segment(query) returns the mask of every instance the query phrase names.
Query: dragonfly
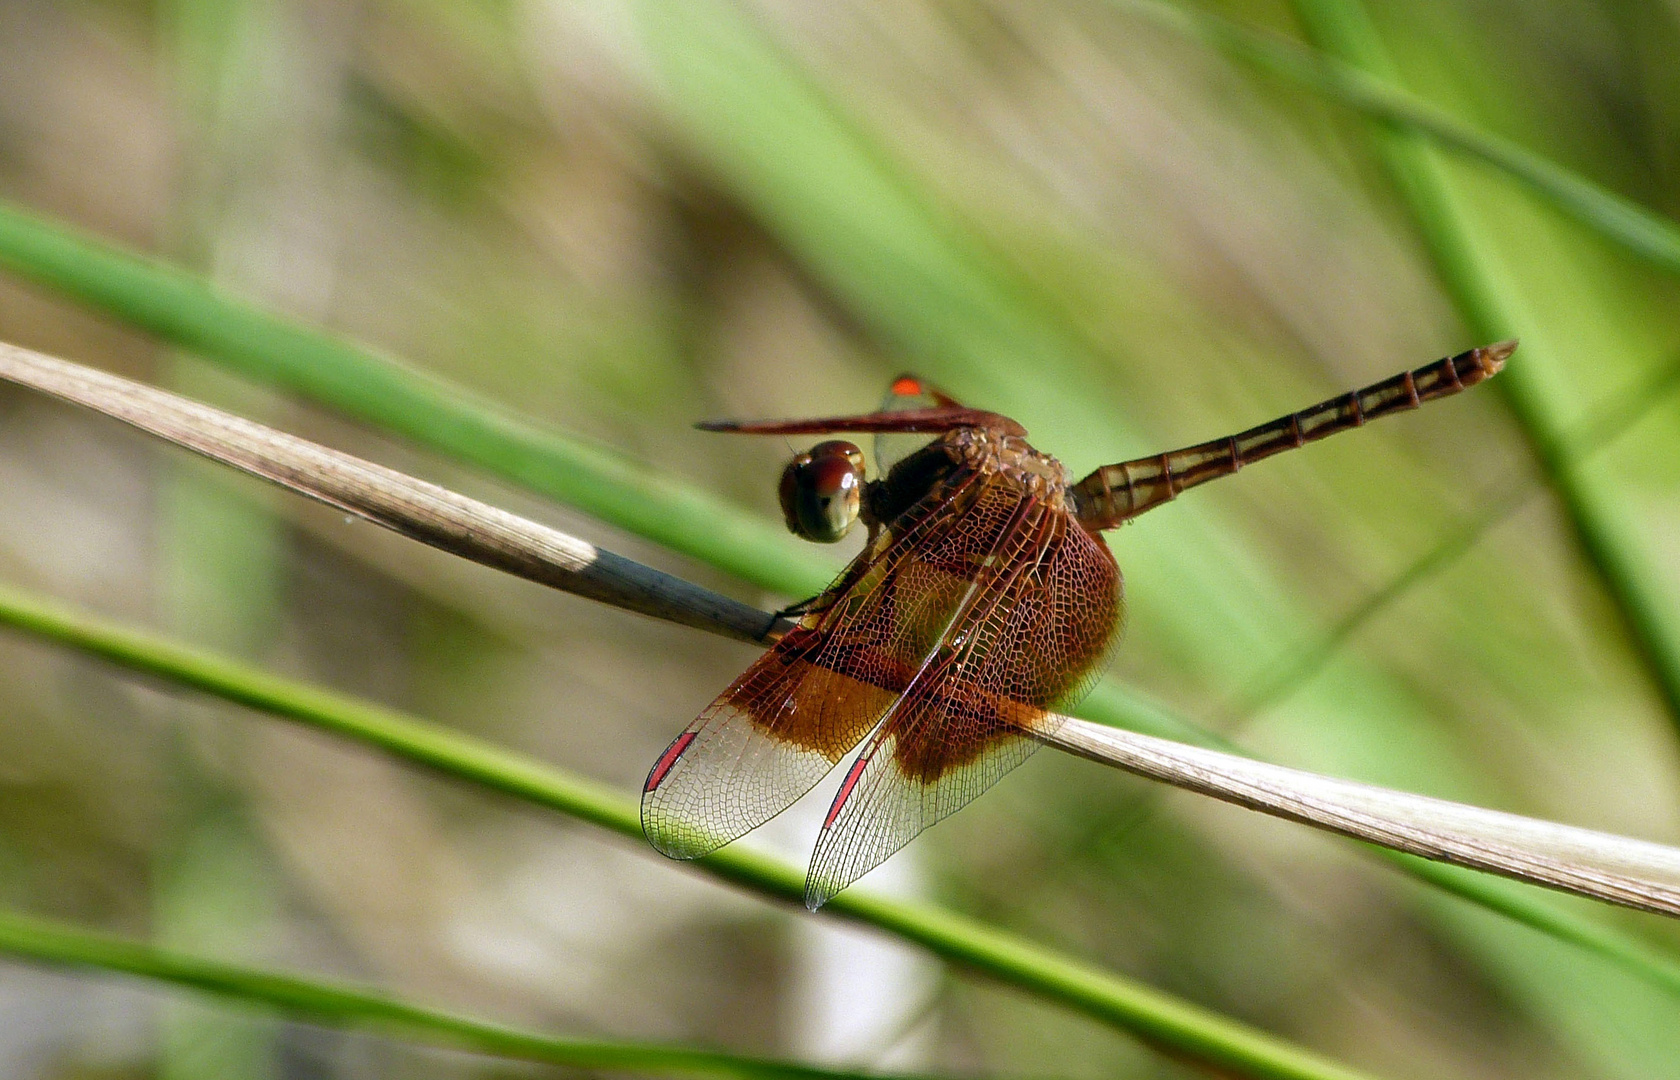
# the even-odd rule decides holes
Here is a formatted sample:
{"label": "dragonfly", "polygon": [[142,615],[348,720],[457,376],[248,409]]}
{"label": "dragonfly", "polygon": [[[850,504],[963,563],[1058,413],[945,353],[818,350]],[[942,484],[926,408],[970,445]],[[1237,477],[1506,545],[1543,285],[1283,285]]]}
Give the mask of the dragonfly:
{"label": "dragonfly", "polygon": [[[926,742],[898,768],[933,784],[947,808],[962,804],[943,788],[948,763],[973,764],[1006,738],[1029,737],[1114,768],[1407,853],[1467,866],[1633,908],[1680,917],[1680,849],[1323,776],[1060,715],[1034,705],[1030,694],[988,695],[956,685],[937,689],[951,719],[987,724],[996,737],[972,753],[941,758]],[[407,475],[139,383],[0,342],[0,378],[100,412],[186,449],[469,560],[614,606],[754,643],[779,642],[789,630],[812,629],[824,596],[793,608],[804,627],[723,597],[545,526]],[[872,528],[871,545],[897,523],[863,475],[813,474],[800,467],[786,490],[788,515],[799,533],[829,540],[862,519]],[[1406,402],[1442,396],[1498,369],[1512,345],[1490,346],[1480,363],[1398,377]],[[1363,419],[1393,408],[1380,385],[1359,392],[1357,401],[1334,400],[1293,417],[1304,442],[1337,403]],[[896,383],[887,412],[963,407],[911,378]],[[1118,507],[1132,515],[1153,502],[1139,496],[1138,479],[1161,473],[1158,460],[1143,459],[1089,489],[1134,486]],[[921,422],[899,415],[877,435],[877,461],[899,462],[903,452],[884,442],[907,439],[917,450],[927,443]],[[877,673],[873,685],[903,696],[922,684],[902,673],[882,676],[879,656],[859,664],[865,638],[848,669],[829,662],[826,672]],[[389,727],[356,735],[357,723],[310,720],[403,754],[418,741]],[[119,631],[74,618],[73,639],[106,656],[133,656],[133,649],[97,644]],[[655,765],[653,786],[685,756],[698,734]],[[893,582],[897,615],[914,579],[908,567]],[[836,889],[813,876],[808,899],[815,906]],[[426,763],[447,769],[459,749],[419,755]],[[834,455],[857,465],[856,447],[811,453],[811,462]],[[859,791],[872,774],[855,764],[843,774]],[[904,727],[891,749],[928,737]],[[962,426],[949,414],[937,428],[942,437]],[[859,488],[857,515],[847,513],[849,487]],[[923,554],[932,571],[949,572],[943,561]],[[537,779],[537,787],[563,788],[564,779]],[[1013,639],[993,637],[991,651],[1011,646]],[[1182,480],[1187,470],[1170,462],[1169,474]],[[848,827],[837,811],[830,820],[837,831]],[[851,866],[854,876],[872,864],[866,859]],[[1236,449],[1255,448],[1243,434]],[[811,662],[810,650],[789,663]],[[958,569],[973,584],[980,576]]]}
{"label": "dragonfly", "polygon": [[869,478],[861,448],[846,439],[826,439],[787,463],[777,490],[789,530],[810,542],[838,543],[861,521],[868,532],[863,549],[824,592],[781,613],[798,620],[653,762],[640,803],[644,833],[655,848],[673,859],[696,859],[746,834],[803,797],[855,750],[818,833],[807,876],[805,904],[814,910],[932,826],[968,804],[1031,754],[1101,675],[1118,641],[1124,606],[1122,574],[1102,534],[1196,487],[1271,456],[1464,390],[1499,372],[1517,343],[1503,342],[1450,356],[1233,435],[1099,468],[1077,482],[1057,459],[1030,446],[1023,426],[999,413],[970,408],[913,375],[898,377],[876,413],[813,419],[703,422],[706,431],[785,436],[875,435],[880,478]]}

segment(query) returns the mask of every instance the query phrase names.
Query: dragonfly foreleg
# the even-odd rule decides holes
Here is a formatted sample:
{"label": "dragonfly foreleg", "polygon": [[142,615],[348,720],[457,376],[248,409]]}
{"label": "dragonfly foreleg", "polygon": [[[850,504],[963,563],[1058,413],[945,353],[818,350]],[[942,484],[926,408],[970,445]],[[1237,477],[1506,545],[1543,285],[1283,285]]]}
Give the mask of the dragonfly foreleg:
{"label": "dragonfly foreleg", "polygon": [[775,615],[777,619],[794,619],[809,614],[820,614],[832,607],[836,597],[830,595],[832,590],[825,591],[807,599],[776,611]]}

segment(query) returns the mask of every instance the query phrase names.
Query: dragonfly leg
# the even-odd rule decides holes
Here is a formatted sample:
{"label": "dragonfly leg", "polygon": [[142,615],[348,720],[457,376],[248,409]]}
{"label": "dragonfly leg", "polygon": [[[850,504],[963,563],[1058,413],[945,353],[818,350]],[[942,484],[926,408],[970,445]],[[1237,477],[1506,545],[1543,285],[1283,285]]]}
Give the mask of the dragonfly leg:
{"label": "dragonfly leg", "polygon": [[[875,560],[859,558],[852,563],[838,580],[821,593],[776,612],[777,618],[794,618],[809,614],[820,614],[827,611],[848,592],[851,587],[869,568]],[[864,551],[868,553],[874,550],[877,539],[883,528],[878,521],[871,519],[867,521],[868,535]]]}
{"label": "dragonfly leg", "polygon": [[814,613],[819,613],[825,611],[832,605],[833,601],[830,597],[830,591],[825,591],[802,601],[779,610],[775,614],[776,619],[791,619]]}

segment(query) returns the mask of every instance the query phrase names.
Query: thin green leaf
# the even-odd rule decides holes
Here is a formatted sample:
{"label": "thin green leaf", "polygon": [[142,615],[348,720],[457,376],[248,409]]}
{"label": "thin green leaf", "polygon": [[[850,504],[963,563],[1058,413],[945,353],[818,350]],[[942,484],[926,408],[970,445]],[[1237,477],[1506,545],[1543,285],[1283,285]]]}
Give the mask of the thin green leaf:
{"label": "thin green leaf", "polygon": [[[119,626],[9,588],[0,588],[0,622],[178,684],[373,746],[404,759],[642,841],[638,804],[617,790],[398,711],[283,678],[147,633]],[[886,898],[859,889],[840,894],[825,910],[885,930],[947,959],[1075,1009],[1169,1051],[1247,1076],[1299,1080],[1345,1080],[1366,1075],[1208,1010],[1009,933],[943,909]],[[801,905],[805,886],[803,869],[734,844],[693,864],[714,875],[769,897]]]}
{"label": "thin green leaf", "polygon": [[[1511,479],[1483,500],[1484,508],[1474,517],[1453,530],[1340,619],[1319,638],[1278,665],[1274,672],[1260,680],[1231,713],[1232,720],[1241,722],[1294,693],[1339,652],[1358,630],[1423,582],[1445,570],[1473,548],[1489,531],[1512,515],[1542,489],[1535,481],[1525,477]],[[1659,405],[1680,383],[1680,361],[1673,362],[1644,378],[1599,408],[1576,430],[1562,437],[1563,454],[1572,468],[1579,467]]]}
{"label": "thin green leaf", "polygon": [[1509,140],[1471,125],[1353,64],[1310,50],[1279,35],[1248,27],[1198,8],[1147,0],[1109,0],[1114,6],[1208,43],[1269,73],[1289,79],[1369,118],[1429,137],[1439,144],[1496,168],[1521,182],[1558,209],[1594,229],[1608,239],[1670,271],[1680,272],[1680,224],[1609,190]]}
{"label": "thin green leaf", "polygon": [[[610,788],[402,713],[273,675],[7,587],[0,587],[0,622],[135,670],[377,747],[395,755],[631,837],[641,836],[636,804]],[[938,910],[879,899],[856,889],[833,900],[827,909],[901,934],[951,959],[1036,991],[1172,1047],[1201,1046],[1197,1010],[973,922]],[[1373,849],[1434,885],[1613,960],[1657,986],[1680,994],[1680,964],[1643,942],[1565,910],[1530,889],[1456,868]],[[707,869],[759,891],[793,901],[804,896],[800,870],[732,848],[701,862]],[[1194,734],[1192,741],[1240,752],[1226,741],[1195,728],[1148,699],[1107,692],[1098,696],[1103,722],[1176,735]],[[1229,1022],[1214,1017],[1214,1042],[1223,1047]]]}
{"label": "thin green leaf", "polygon": [[[1661,697],[1672,724],[1680,730],[1680,647],[1666,617],[1664,591],[1630,548],[1625,527],[1589,478],[1571,462],[1541,396],[1538,372],[1555,364],[1545,337],[1484,250],[1482,238],[1433,147],[1421,136],[1409,130],[1388,129],[1374,133],[1374,145],[1436,266],[1450,297],[1474,335],[1491,340],[1514,335],[1526,339],[1525,363],[1512,365],[1497,384],[1565,511],[1581,551],[1603,585],[1635,651]],[[1365,10],[1354,0],[1294,0],[1296,13],[1324,50],[1380,79],[1392,79],[1392,68]]]}
{"label": "thin green leaf", "polygon": [[[685,583],[671,581],[657,589],[662,605],[648,609],[640,587],[623,596],[602,595],[592,584],[579,588],[573,568],[581,541],[423,482],[145,385],[0,343],[0,371],[6,378],[97,410],[212,458],[381,523],[433,546],[595,598],[731,637],[743,637],[739,623],[759,630],[770,617],[739,604],[741,620],[718,619],[719,596]],[[1304,803],[1255,802],[1255,790],[1282,795],[1285,785],[1266,779],[1257,789],[1246,778],[1230,789],[1203,789],[1198,782],[1237,763],[1215,766],[1201,760],[1186,773],[1143,771],[1148,775],[1261,809],[1369,839],[1387,838],[1384,845],[1423,854],[1457,851],[1466,864],[1616,902],[1669,910],[1648,878],[1626,876],[1630,863],[1584,870],[1578,853],[1565,856],[1565,863],[1548,863],[1541,849],[1554,850],[1559,827],[1544,825],[1527,853],[1505,849],[1502,841],[1461,823],[1441,832],[1433,809],[1425,832],[1407,844],[1406,814],[1398,813],[1373,834],[1365,810],[1378,789],[1371,789],[1351,803],[1310,799]],[[1121,738],[1115,729],[1072,719],[1049,741],[1079,754]],[[1587,432],[1600,437],[1643,409],[1620,401]],[[614,561],[638,583],[645,568],[589,547],[587,562]],[[1145,756],[1158,765],[1184,740],[1162,742]],[[1097,759],[1131,769],[1135,746],[1118,758],[1098,753]],[[531,573],[532,567],[553,566],[557,554],[563,574]],[[1571,852],[1596,841],[1576,836]],[[1391,791],[1381,798],[1406,802],[1410,797]],[[1301,773],[1301,781],[1320,785],[1324,780]],[[1516,822],[1501,826],[1503,836]]]}
{"label": "thin green leaf", "polygon": [[808,549],[799,548],[786,533],[597,445],[544,430],[464,390],[429,377],[389,357],[217,291],[196,276],[160,261],[142,258],[30,214],[18,207],[0,203],[0,266],[239,371],[499,475],[764,588],[804,596],[816,592],[831,575]]}
{"label": "thin green leaf", "polygon": [[[1680,995],[1680,960],[1660,949],[1600,922],[1568,910],[1533,887],[1375,846],[1367,849],[1411,876],[1472,903],[1501,914],[1541,932],[1609,959],[1651,984],[1673,994]],[[1194,724],[1147,696],[1106,683],[1090,696],[1080,714],[1104,724],[1238,754],[1254,755],[1231,740]],[[0,620],[5,618],[4,608],[0,606]]]}
{"label": "thin green leaf", "polygon": [[866,1075],[708,1050],[640,1043],[573,1040],[527,1031],[407,1002],[377,990],[251,968],[198,957],[15,912],[0,912],[0,952],[42,963],[123,973],[269,1009],[325,1026],[372,1031],[415,1043],[466,1050],[503,1058],[590,1069],[793,1080],[835,1080]]}
{"label": "thin green leaf", "polygon": [[[189,298],[183,310],[210,325],[237,324],[252,317],[276,327],[275,340],[295,342],[295,356],[340,358],[357,369],[390,366],[389,378],[399,383],[411,377],[426,389],[431,407],[464,411],[458,418],[452,413],[444,419],[457,420],[461,430],[474,431],[486,420],[473,417],[470,395],[463,394],[406,371],[394,362],[269,314],[239,305],[202,285],[181,271],[79,238],[63,229],[30,219],[19,210],[0,205],[0,262],[31,255],[40,246],[52,256],[28,275],[51,285],[62,271],[78,281],[113,279],[120,288],[67,288],[72,295],[131,318],[130,306],[120,302],[130,291],[142,295],[152,288],[165,295],[178,290]],[[1206,745],[1222,744],[1202,729],[1167,710],[1141,703],[1140,699],[1110,682],[1100,685],[1076,711],[1079,716],[1181,741]],[[1494,885],[1479,890],[1462,877],[1455,883],[1435,873],[1431,882],[1576,944],[1590,945],[1606,930],[1557,910],[1548,910],[1546,901],[1536,897],[1519,909],[1501,901]],[[669,507],[662,499],[678,486],[665,480],[652,487],[627,486],[624,499],[603,501],[607,509],[629,503],[680,517],[682,504],[693,505],[704,498],[691,492]],[[802,578],[789,572],[789,563],[770,562],[755,566],[757,583],[790,595],[815,586],[798,584]],[[336,383],[331,377],[284,383],[356,416],[357,402],[325,392]],[[1658,970],[1655,982],[1669,984],[1661,960],[1627,960],[1642,955],[1641,948],[1628,942],[1629,947],[1599,951],[1619,958],[1643,978]],[[593,816],[601,804],[587,799],[553,808],[613,828],[614,822]],[[517,455],[510,449],[504,458],[483,457],[478,463],[516,480],[531,474],[497,467]],[[161,318],[141,324],[163,333],[185,326],[187,322]],[[105,656],[150,671],[138,658],[119,649]],[[252,371],[285,368],[284,357],[275,355],[252,367]],[[618,483],[613,477],[586,477],[578,483],[585,485]],[[520,759],[500,761],[511,770],[501,775],[518,775]],[[636,521],[606,517],[615,524],[633,530]],[[30,625],[27,614],[17,624],[46,633],[44,625]],[[486,776],[471,770],[459,774],[485,783]],[[619,462],[613,475],[627,475],[635,471]],[[530,799],[532,791],[503,789],[510,794]],[[720,523],[740,514],[718,513],[712,523]],[[813,581],[820,572],[810,565],[803,573]],[[441,422],[435,430],[448,431],[454,424]],[[704,552],[690,548],[689,553],[706,559]],[[258,708],[272,708],[260,702],[245,701]],[[223,687],[222,696],[232,696],[229,687]],[[597,513],[606,514],[599,503],[594,506]],[[252,338],[259,348],[264,337]],[[20,236],[30,243],[16,245]],[[596,793],[608,797],[604,788]]]}

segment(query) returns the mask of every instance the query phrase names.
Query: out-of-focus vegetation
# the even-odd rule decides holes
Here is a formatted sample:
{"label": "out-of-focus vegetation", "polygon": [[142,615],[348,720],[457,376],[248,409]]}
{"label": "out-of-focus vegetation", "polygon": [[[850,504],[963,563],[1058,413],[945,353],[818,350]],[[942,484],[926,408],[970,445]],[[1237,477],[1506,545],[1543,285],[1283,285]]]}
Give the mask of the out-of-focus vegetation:
{"label": "out-of-focus vegetation", "polygon": [[[1658,674],[1680,632],[1680,397],[1650,378],[1680,354],[1680,281],[1482,163],[1443,155],[1440,177],[1463,212],[1450,239],[1499,295],[1496,315],[1470,304],[1370,121],[1119,4],[1064,4],[264,0],[65,3],[0,3],[0,198],[189,269],[220,291],[361,340],[544,426],[595,441],[769,523],[784,443],[695,433],[695,418],[862,410],[905,367],[1019,420],[1075,470],[1225,433],[1462,347],[1490,320],[1525,336],[1503,396],[1489,387],[1209,486],[1111,536],[1130,588],[1128,639],[1111,678],[1267,755],[1311,768],[1670,842],[1680,841],[1680,753]],[[1195,1076],[1128,1037],[870,934],[746,898],[630,845],[235,708],[175,693],[19,636],[0,639],[0,892],[6,905],[222,959],[376,983],[406,997],[582,1036],[678,1041],[841,1064],[1004,1074]],[[1619,965],[1398,875],[1344,843],[1045,753],[875,874],[864,886],[940,901],[1383,1077],[1680,1077],[1680,999]],[[0,396],[0,576],[321,685],[375,698],[631,790],[664,744],[753,653],[497,577],[164,451],[112,426],[9,390]],[[1386,79],[1657,214],[1680,216],[1680,10],[1667,3],[1372,3]],[[223,366],[231,349],[179,350],[18,277],[0,278],[0,337],[150,379],[493,500],[758,603],[835,554],[675,541],[624,513],[616,529],[507,482],[433,421],[360,423]],[[0,967],[0,1076],[499,1076],[486,1062],[268,1020],[95,977]],[[1301,665],[1325,634],[1516,484],[1537,492],[1463,553],[1365,618],[1323,665]],[[1229,4],[1220,13],[1349,55],[1342,3]],[[1545,902],[1680,955],[1673,925],[1548,896]],[[759,840],[798,859],[809,848],[816,811],[802,806]],[[1610,588],[1580,537],[1582,500],[1626,580]],[[1609,416],[1624,430],[1588,458],[1564,438]]]}

